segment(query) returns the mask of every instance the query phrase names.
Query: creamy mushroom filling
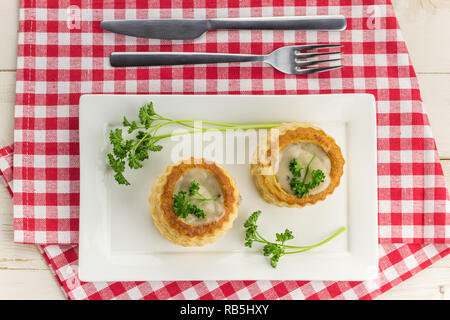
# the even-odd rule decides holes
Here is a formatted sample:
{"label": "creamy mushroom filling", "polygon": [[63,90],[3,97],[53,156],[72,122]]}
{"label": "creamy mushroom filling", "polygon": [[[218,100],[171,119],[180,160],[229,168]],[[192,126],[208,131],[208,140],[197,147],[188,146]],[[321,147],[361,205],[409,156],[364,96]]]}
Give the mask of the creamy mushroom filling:
{"label": "creamy mushroom filling", "polygon": [[206,224],[219,220],[225,213],[223,202],[224,201],[222,189],[214,174],[208,170],[200,168],[192,168],[184,173],[177,182],[174,191],[174,195],[181,191],[188,193],[192,181],[197,182],[200,186],[198,193],[207,198],[215,198],[217,199],[207,201],[195,200],[199,196],[194,196],[188,201],[196,205],[205,212],[206,216],[203,218],[190,214],[185,218],[181,218],[184,223],[195,226]]}
{"label": "creamy mushroom filling", "polygon": [[[325,175],[324,181],[318,186],[310,190],[308,194],[316,194],[326,189],[330,182],[331,162],[326,152],[317,144],[304,142],[297,142],[287,146],[280,151],[279,158],[279,167],[276,176],[278,183],[283,190],[290,194],[294,194],[290,186],[290,180],[294,177],[289,168],[290,161],[295,158],[301,166],[301,167],[306,168],[314,156],[314,158],[310,165],[310,169],[306,177],[306,182],[310,181],[310,175],[313,170],[321,170]],[[301,170],[301,174],[300,179],[303,179],[306,170]]]}

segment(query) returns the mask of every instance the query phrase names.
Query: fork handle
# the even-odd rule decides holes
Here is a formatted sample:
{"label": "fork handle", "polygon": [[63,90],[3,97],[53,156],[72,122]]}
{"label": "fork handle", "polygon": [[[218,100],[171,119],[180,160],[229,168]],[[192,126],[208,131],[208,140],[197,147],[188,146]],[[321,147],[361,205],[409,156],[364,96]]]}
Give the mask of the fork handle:
{"label": "fork handle", "polygon": [[178,65],[193,64],[223,63],[234,62],[246,62],[263,61],[264,56],[258,55],[227,54],[207,53],[174,53],[168,52],[164,53],[156,52],[113,52],[110,56],[110,62],[113,67],[150,66]]}

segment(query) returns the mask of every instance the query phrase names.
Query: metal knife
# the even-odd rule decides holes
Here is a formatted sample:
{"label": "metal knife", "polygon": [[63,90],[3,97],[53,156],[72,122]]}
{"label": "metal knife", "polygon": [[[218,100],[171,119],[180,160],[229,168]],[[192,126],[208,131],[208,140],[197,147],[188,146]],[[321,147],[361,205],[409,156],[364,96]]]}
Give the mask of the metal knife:
{"label": "metal knife", "polygon": [[209,19],[205,20],[199,19],[166,19],[144,20],[106,20],[101,22],[102,28],[115,33],[144,38],[150,38],[176,40],[183,40],[194,39],[200,36],[208,30],[224,29],[269,30],[314,30],[337,31],[344,30],[347,24],[344,16],[340,15],[328,16],[330,15],[322,16],[303,16],[281,17],[245,18]]}

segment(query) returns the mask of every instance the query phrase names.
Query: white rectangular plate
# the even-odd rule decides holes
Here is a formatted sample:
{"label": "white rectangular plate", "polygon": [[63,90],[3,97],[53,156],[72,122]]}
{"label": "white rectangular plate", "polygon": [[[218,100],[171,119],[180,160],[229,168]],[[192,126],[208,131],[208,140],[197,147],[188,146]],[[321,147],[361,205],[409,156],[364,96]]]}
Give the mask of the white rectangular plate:
{"label": "white rectangular plate", "polygon": [[[83,95],[80,101],[80,236],[79,278],[84,281],[198,280],[364,280],[376,278],[378,273],[376,119],[375,101],[372,95],[360,94],[340,94],[336,95],[285,95],[281,96],[229,95]],[[346,163],[340,185],[326,200],[304,208],[281,208],[267,203],[260,198],[249,173],[248,155],[242,164],[228,164],[218,152],[214,160],[235,178],[242,197],[239,214],[231,230],[214,243],[203,247],[184,247],[176,245],[163,238],[153,224],[147,199],[155,179],[172,161],[172,149],[178,142],[165,139],[162,152],[152,153],[143,168],[126,173],[132,186],[119,186],[114,180],[106,160],[109,149],[108,135],[110,129],[119,126],[125,114],[129,120],[136,120],[139,108],[152,100],[157,112],[171,119],[196,119],[240,123],[262,123],[306,121],[318,126],[334,138],[342,150]],[[273,240],[276,232],[282,232],[287,228],[293,231],[295,238],[290,244],[307,245],[321,241],[344,226],[348,229],[327,244],[304,253],[282,257],[276,269],[272,268],[267,258],[261,254],[262,247],[256,244],[251,249],[244,246],[244,222],[254,210],[263,210],[258,222],[260,233]]]}

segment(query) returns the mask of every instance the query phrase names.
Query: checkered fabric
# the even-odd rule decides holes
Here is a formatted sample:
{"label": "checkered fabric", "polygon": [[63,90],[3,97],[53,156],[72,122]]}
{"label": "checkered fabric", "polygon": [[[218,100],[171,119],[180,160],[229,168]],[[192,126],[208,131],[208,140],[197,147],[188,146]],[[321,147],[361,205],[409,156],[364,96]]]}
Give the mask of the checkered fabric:
{"label": "checkered fabric", "polygon": [[[450,243],[450,217],[448,200],[441,167],[427,117],[423,110],[417,81],[391,5],[387,0],[349,1],[340,0],[276,1],[215,1],[197,0],[185,2],[157,1],[114,1],[92,0],[64,1],[22,0],[20,12],[15,123],[14,192],[14,236],[16,242],[40,244],[74,244],[78,243],[79,181],[78,103],[81,93],[96,93],[277,94],[308,94],[366,92],[376,96],[378,117],[379,234],[381,243]],[[345,68],[306,77],[283,74],[268,66],[254,63],[184,66],[155,68],[112,68],[109,64],[109,54],[114,51],[187,51],[266,54],[280,46],[306,43],[343,43]],[[348,18],[348,29],[342,32],[254,31],[245,30],[211,31],[194,41],[176,41],[139,39],[105,32],[99,25],[103,19],[239,17],[259,16],[315,15],[319,14],[342,14]]]}
{"label": "checkered fabric", "polygon": [[[366,281],[341,281],[337,282],[329,281],[172,281],[132,282],[81,282],[78,277],[78,247],[70,245],[47,245],[38,247],[67,298],[72,299],[197,299],[333,299],[372,299],[402,282],[449,254],[450,248],[444,244],[431,244],[427,245],[413,244],[379,244],[379,275],[376,280]],[[13,168],[4,164],[12,164],[13,153],[11,146],[0,150],[0,174],[9,186],[12,182],[12,175],[3,173],[10,172]]]}
{"label": "checkered fabric", "polygon": [[372,299],[409,278],[450,253],[450,248],[446,245],[390,244],[379,245],[380,265],[380,272],[377,280],[365,281],[338,281],[243,281],[171,281],[131,282],[80,282],[77,276],[78,264],[78,248],[67,245],[63,246],[51,245],[40,247],[41,251],[69,299],[209,299],[227,299],[238,300],[257,299],[261,300],[268,299],[309,299],[313,300],[338,299]]}
{"label": "checkered fabric", "polygon": [[[372,298],[413,275],[449,253],[450,233],[449,199],[427,116],[424,112],[416,78],[390,2],[386,0],[302,0],[260,1],[234,0],[155,1],[67,0],[22,0],[20,10],[14,155],[14,241],[46,245],[40,248],[68,296],[73,299],[145,298],[162,299],[226,298],[233,299],[261,298],[326,299],[331,298],[354,299]],[[79,184],[78,101],[82,93],[287,94],[357,93],[372,93],[377,100],[379,229],[380,243],[380,277],[375,281],[357,282],[237,281],[113,283],[80,283],[77,277],[77,247],[73,246],[78,240]],[[255,63],[115,69],[109,65],[108,54],[113,51],[187,51],[265,54],[281,46],[306,43],[343,43],[345,69],[303,77],[282,74],[270,67]],[[342,32],[261,31],[254,30],[212,31],[193,41],[175,41],[138,39],[102,31],[100,21],[105,19],[168,18],[197,18],[341,14],[347,17],[348,29]]]}
{"label": "checkered fabric", "polygon": [[[69,299],[89,299],[93,300],[108,299],[246,299],[372,299],[416,274],[450,253],[450,248],[444,244],[431,244],[427,245],[413,244],[379,244],[379,275],[376,280],[366,281],[230,281],[162,281],[140,282],[81,282],[78,278],[78,247],[69,245],[54,245],[38,246],[65,295]],[[13,153],[12,146],[0,150],[0,174],[4,179],[8,186],[12,183],[12,175],[2,173],[10,172],[13,168],[4,164],[12,164]]]}

